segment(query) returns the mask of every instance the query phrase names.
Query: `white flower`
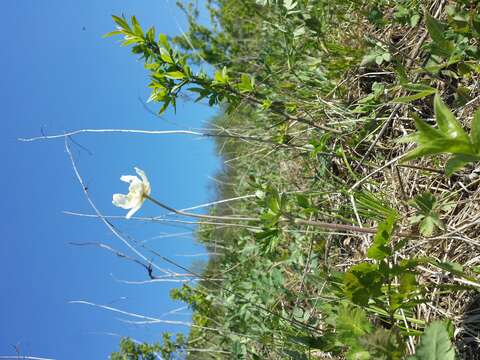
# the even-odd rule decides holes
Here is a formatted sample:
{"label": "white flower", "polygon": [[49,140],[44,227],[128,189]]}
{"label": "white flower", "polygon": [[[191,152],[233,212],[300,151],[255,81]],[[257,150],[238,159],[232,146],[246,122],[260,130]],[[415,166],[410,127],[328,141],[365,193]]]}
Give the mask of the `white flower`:
{"label": "white flower", "polygon": [[130,209],[126,216],[127,220],[136,212],[140,209],[142,205],[145,200],[146,196],[150,195],[151,191],[150,183],[144,172],[140,169],[135,167],[136,173],[140,176],[141,180],[136,176],[127,175],[121,176],[120,180],[129,183],[129,192],[127,195],[121,194],[114,194],[112,203],[116,206],[125,209]]}

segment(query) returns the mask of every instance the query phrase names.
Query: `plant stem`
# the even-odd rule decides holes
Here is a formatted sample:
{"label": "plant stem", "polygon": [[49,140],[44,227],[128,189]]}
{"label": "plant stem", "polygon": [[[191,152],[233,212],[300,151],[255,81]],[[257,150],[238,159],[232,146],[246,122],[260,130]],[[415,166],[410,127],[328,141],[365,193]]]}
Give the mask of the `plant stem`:
{"label": "plant stem", "polygon": [[150,196],[145,194],[145,198],[149,200],[155,204],[165,209],[178,215],[202,219],[226,220],[229,221],[259,221],[259,218],[244,217],[224,216],[218,216],[210,215],[196,214],[187,212],[175,209],[155,199]]}

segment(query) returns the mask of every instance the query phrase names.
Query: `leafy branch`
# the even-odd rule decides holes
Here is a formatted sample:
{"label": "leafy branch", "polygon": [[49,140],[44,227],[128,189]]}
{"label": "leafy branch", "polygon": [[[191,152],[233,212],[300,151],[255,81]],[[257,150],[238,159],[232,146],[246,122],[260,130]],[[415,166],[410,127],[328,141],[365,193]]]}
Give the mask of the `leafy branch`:
{"label": "leafy branch", "polygon": [[225,101],[228,105],[227,112],[233,111],[242,101],[258,108],[269,111],[284,118],[284,121],[295,121],[319,129],[339,133],[341,131],[317,124],[311,120],[290,114],[284,104],[273,101],[259,91],[254,78],[246,74],[242,74],[239,79],[231,79],[226,67],[216,71],[212,79],[203,70],[195,73],[188,64],[188,55],[179,52],[172,48],[166,35],[160,33],[157,41],[154,27],[149,28],[145,33],[141,28],[136,18],[132,16],[130,26],[125,17],[112,16],[114,21],[117,25],[117,29],[104,36],[124,35],[122,46],[133,45],[132,50],[133,54],[140,54],[145,61],[145,68],[150,71],[151,82],[149,86],[151,90],[149,101],[159,102],[163,105],[158,113],[163,113],[170,104],[176,109],[176,101],[181,91],[185,89],[198,95],[196,102],[206,98],[210,106],[218,105]]}

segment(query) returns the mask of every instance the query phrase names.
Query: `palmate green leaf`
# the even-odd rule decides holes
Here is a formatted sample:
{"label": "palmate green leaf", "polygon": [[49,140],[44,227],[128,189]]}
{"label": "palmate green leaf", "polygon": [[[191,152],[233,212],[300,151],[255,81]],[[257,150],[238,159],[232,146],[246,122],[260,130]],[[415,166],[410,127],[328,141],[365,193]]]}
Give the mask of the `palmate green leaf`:
{"label": "palmate green leaf", "polygon": [[364,335],[360,340],[360,341],[370,354],[372,360],[403,360],[406,348],[405,343],[400,333],[394,329],[386,329],[378,326],[373,333]]}
{"label": "palmate green leaf", "polygon": [[423,194],[417,195],[413,201],[413,205],[424,215],[428,215],[429,213],[433,211],[434,208],[437,201],[433,194],[429,192],[424,192]]}
{"label": "palmate green leaf", "polygon": [[435,321],[426,328],[419,345],[414,356],[409,358],[409,360],[455,360],[455,352],[451,343],[447,329],[444,323],[440,321]]}
{"label": "palmate green leaf", "polygon": [[372,330],[372,326],[369,321],[364,310],[358,307],[355,307],[344,304],[340,304],[338,308],[336,323],[336,330],[339,336],[339,340],[345,344],[350,345],[357,342],[359,337],[368,333]]}
{"label": "palmate green leaf", "polygon": [[360,308],[344,304],[340,304],[338,307],[335,322],[337,341],[349,347],[349,351],[345,355],[347,359],[354,359],[358,360],[363,359],[370,359],[369,353],[365,350],[360,341],[361,338],[372,331],[372,326],[368,319],[364,310]]}
{"label": "palmate green leaf", "polygon": [[383,284],[383,275],[380,271],[378,265],[367,263],[362,263],[351,267],[343,276],[344,294],[355,304],[363,306],[367,305],[370,299],[383,295],[382,294],[381,288]]}
{"label": "palmate green leaf", "polygon": [[414,149],[406,154],[402,159],[402,161],[408,161],[422,156],[439,154],[443,153],[462,154],[473,154],[473,148],[468,138],[464,139],[452,138],[447,137],[443,132],[430,126],[420,119],[415,119],[415,121],[418,131],[415,135],[409,138],[417,142],[418,146]]}
{"label": "palmate green leaf", "polygon": [[438,214],[433,213],[429,215],[424,217],[420,222],[419,227],[420,232],[423,236],[428,237],[432,236],[436,228],[443,228],[443,225],[440,219],[439,220]]}
{"label": "palmate green leaf", "polygon": [[444,35],[446,29],[446,25],[436,19],[429,14],[426,14],[425,22],[428,32],[434,43],[432,45],[434,52],[441,56],[445,57],[449,57],[453,52],[455,48],[452,42],[446,39]]}
{"label": "palmate green leaf", "polygon": [[403,307],[405,302],[412,298],[412,294],[417,290],[417,283],[415,273],[408,271],[402,271],[399,277],[400,283],[398,290],[391,295],[391,303],[390,305],[393,311]]}

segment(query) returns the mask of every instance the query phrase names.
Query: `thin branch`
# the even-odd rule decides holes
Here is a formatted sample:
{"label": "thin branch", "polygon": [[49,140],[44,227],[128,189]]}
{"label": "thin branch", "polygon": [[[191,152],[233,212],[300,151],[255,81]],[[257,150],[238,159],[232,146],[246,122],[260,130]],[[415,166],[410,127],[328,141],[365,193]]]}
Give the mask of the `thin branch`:
{"label": "thin branch", "polygon": [[185,130],[152,130],[126,129],[81,129],[72,131],[63,134],[47,135],[29,138],[18,138],[19,141],[25,142],[29,142],[41,140],[62,139],[70,137],[78,134],[87,133],[119,133],[138,134],[161,135],[166,135],[183,134],[199,136],[204,136],[204,134],[200,132]]}
{"label": "thin branch", "polygon": [[[261,228],[254,226],[241,224],[229,223],[223,223],[204,221],[190,221],[171,219],[164,219],[157,217],[136,217],[132,216],[129,220],[146,221],[152,222],[173,223],[177,223],[189,225],[213,225],[225,227],[227,226],[244,228],[252,230],[261,230]],[[100,218],[100,216],[93,214],[88,214],[76,212],[68,211],[63,211],[64,214],[69,215],[84,217],[93,218]],[[103,217],[106,219],[117,219],[126,221],[125,216],[105,215]]]}
{"label": "thin branch", "polygon": [[188,322],[176,321],[163,320],[156,318],[139,314],[126,311],[115,308],[105,305],[98,304],[87,301],[79,300],[69,301],[70,304],[83,304],[92,306],[118,313],[135,318],[141,319],[145,323],[159,323],[172,324],[177,325],[192,326],[192,324]]}
{"label": "thin branch", "polygon": [[26,142],[30,142],[42,140],[46,140],[61,139],[74,136],[75,135],[87,133],[121,133],[132,134],[155,135],[191,135],[200,137],[211,138],[215,137],[220,138],[226,138],[257,142],[267,144],[283,147],[294,148],[300,150],[309,151],[309,149],[291,144],[278,144],[276,141],[253,136],[243,135],[234,135],[227,133],[218,133],[216,132],[212,133],[189,130],[154,130],[132,129],[115,129],[112,128],[108,129],[82,129],[66,132],[62,134],[46,135],[28,138],[18,138],[19,141]]}

